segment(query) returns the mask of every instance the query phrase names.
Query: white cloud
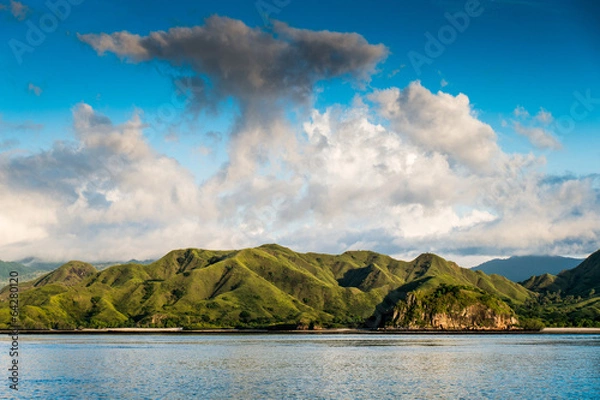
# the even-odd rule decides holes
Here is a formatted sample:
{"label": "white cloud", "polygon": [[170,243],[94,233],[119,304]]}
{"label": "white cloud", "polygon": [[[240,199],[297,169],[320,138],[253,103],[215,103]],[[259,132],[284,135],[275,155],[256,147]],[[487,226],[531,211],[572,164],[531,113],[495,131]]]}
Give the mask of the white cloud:
{"label": "white cloud", "polygon": [[513,113],[515,116],[516,117],[521,117],[526,118],[530,117],[530,115],[528,111],[522,106],[517,106],[513,112]]}
{"label": "white cloud", "polygon": [[535,117],[537,121],[541,123],[546,125],[551,123],[554,119],[551,113],[546,110],[542,108],[541,107],[538,113],[537,113]]}
{"label": "white cloud", "polygon": [[594,251],[600,237],[600,199],[598,177],[566,178],[544,176],[539,170],[544,160],[530,155],[507,155],[497,146],[495,131],[478,119],[466,95],[433,94],[416,82],[404,89],[393,88],[366,96],[378,105],[375,110],[359,96],[350,107],[332,106],[324,110],[312,110],[297,135],[289,122],[279,114],[248,113],[229,144],[229,162],[201,185],[197,184],[193,173],[151,147],[144,136],[141,111],[123,124],[116,124],[83,103],[73,109],[74,143],[57,143],[49,150],[27,155],[0,154],[0,221],[6,234],[0,234],[0,251],[6,260],[34,255],[47,258],[120,259],[157,257],[174,248],[197,247],[220,249],[259,245],[266,242],[277,242],[301,251],[341,252],[351,248],[370,249],[390,254],[409,254],[430,251],[467,260],[487,256],[530,253],[577,254]]}
{"label": "white cloud", "polygon": [[[5,231],[17,233],[0,239],[0,247],[14,258],[35,252],[51,258],[72,257],[113,258],[122,241],[132,244],[130,252],[155,253],[158,242],[143,242],[149,237],[155,236],[172,225],[188,226],[190,220],[196,220],[198,228],[209,209],[204,208],[193,175],[174,160],[158,154],[150,148],[142,134],[142,123],[137,115],[123,125],[113,125],[109,119],[96,113],[89,105],[81,104],[73,110],[74,126],[78,143],[58,143],[50,150],[26,156],[6,156],[1,159],[3,173],[0,177],[2,210],[12,210],[0,214],[3,219]],[[175,238],[161,238],[166,243],[186,242],[186,234],[192,239],[191,231],[184,231]],[[63,243],[68,238],[69,246]]]}
{"label": "white cloud", "polygon": [[228,165],[207,185],[228,187],[229,192],[224,200],[243,201],[245,189],[241,190],[238,182],[245,178],[247,184],[253,183],[257,173],[276,162],[293,162],[297,152],[294,130],[287,119],[285,107],[291,103],[298,109],[309,109],[316,83],[334,78],[349,78],[360,85],[368,82],[377,65],[388,55],[388,49],[380,44],[371,44],[359,34],[297,29],[280,22],[274,22],[272,32],[247,26],[243,21],[218,16],[206,18],[204,25],[187,28],[173,28],[168,31],[151,32],[147,37],[124,32],[78,35],[79,40],[91,46],[99,55],[109,52],[129,61],[137,63],[153,60],[164,60],[176,68],[183,64],[190,65],[201,82],[211,81],[202,95],[195,98],[192,107],[202,107],[232,96],[238,103],[240,112],[230,136]]}
{"label": "white cloud", "polygon": [[513,126],[515,131],[519,134],[524,136],[528,138],[531,144],[538,148],[543,149],[553,149],[557,150],[563,148],[559,141],[548,132],[544,129],[540,127],[527,127],[523,126],[520,122],[514,122]]}
{"label": "white cloud", "polygon": [[524,108],[520,105],[514,110],[514,114],[517,120],[512,120],[513,128],[517,133],[528,138],[529,142],[538,149],[549,149],[558,150],[562,148],[562,146],[558,139],[548,130],[548,126],[553,120],[553,115],[542,107],[534,117]]}
{"label": "white cloud", "polygon": [[446,156],[452,161],[460,163],[472,169],[489,168],[500,153],[496,141],[496,134],[490,126],[478,120],[466,95],[462,94],[455,96],[442,92],[434,94],[424,87],[418,81],[412,83],[403,90],[395,88],[376,92],[369,98],[379,105],[382,116],[389,120],[393,129],[399,133],[405,135],[415,144],[426,150],[438,152]]}

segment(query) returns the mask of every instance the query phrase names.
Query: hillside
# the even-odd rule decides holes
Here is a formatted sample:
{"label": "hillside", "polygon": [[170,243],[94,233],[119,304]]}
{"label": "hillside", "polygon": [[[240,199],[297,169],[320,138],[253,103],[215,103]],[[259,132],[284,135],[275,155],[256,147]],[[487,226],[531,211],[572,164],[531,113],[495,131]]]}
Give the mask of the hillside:
{"label": "hillside", "polygon": [[489,275],[496,274],[503,276],[514,282],[521,282],[533,276],[537,276],[547,274],[555,275],[564,270],[572,269],[583,261],[583,259],[553,256],[514,256],[507,259],[494,259],[481,264],[471,269],[476,271],[479,270]]}
{"label": "hillside", "polygon": [[[11,271],[17,271],[19,274],[19,279],[22,281],[32,280],[41,276],[59,267],[65,263],[63,262],[45,262],[31,257],[13,262],[0,261],[0,288],[8,284],[9,275]],[[105,269],[111,266],[126,264],[121,261],[114,261],[112,262],[96,262],[92,263],[95,268],[99,270]],[[132,260],[126,263],[134,263],[146,265],[151,263],[155,260],[146,260],[142,261]]]}
{"label": "hillside", "polygon": [[[511,306],[522,304],[533,295],[528,290],[502,277],[464,269],[433,254],[424,254],[409,262],[368,251],[351,251],[338,255],[299,253],[277,245],[265,245],[255,248],[232,251],[216,251],[189,249],[172,251],[159,260],[148,265],[129,263],[97,271],[89,263],[71,262],[40,278],[22,285],[20,297],[22,322],[25,327],[41,328],[112,327],[120,326],[208,328],[251,327],[291,327],[295,328],[324,327],[421,327],[437,329],[488,328],[508,328],[516,323]],[[428,314],[425,322],[421,319],[413,324],[397,323],[390,316],[412,296],[418,298],[422,309],[436,303],[436,312]],[[6,326],[8,319],[7,307],[1,307],[0,326]],[[472,314],[470,325],[466,326],[464,316]],[[0,292],[0,301],[6,301],[7,292]],[[441,287],[444,292],[443,300],[437,294]]]}
{"label": "hillside", "polygon": [[600,326],[600,250],[591,255],[574,269],[564,271],[556,275],[545,274],[533,277],[522,283],[524,287],[540,294],[536,297],[529,299],[520,310],[520,314],[527,318],[534,318],[548,326]]}
{"label": "hillside", "polygon": [[523,283],[524,286],[536,292],[556,292],[561,291],[564,295],[583,296],[587,296],[592,289],[595,293],[600,292],[600,250],[588,257],[575,268],[564,271],[555,276],[548,275],[532,277]]}

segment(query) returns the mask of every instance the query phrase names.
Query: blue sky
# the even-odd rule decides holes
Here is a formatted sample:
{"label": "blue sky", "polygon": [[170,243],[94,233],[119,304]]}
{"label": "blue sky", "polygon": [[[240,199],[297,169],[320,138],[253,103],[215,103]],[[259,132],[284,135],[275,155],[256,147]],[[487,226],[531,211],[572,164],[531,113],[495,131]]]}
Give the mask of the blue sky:
{"label": "blue sky", "polygon": [[[600,145],[600,6],[594,1],[314,1],[281,0],[212,2],[106,1],[4,1],[0,3],[1,37],[0,156],[4,197],[0,219],[11,232],[0,237],[0,258],[11,259],[33,255],[45,258],[122,258],[158,256],[172,247],[241,247],[276,241],[302,251],[340,252],[352,248],[368,248],[407,258],[429,250],[467,265],[495,256],[536,253],[586,255],[598,248]],[[240,54],[222,49],[206,55],[222,34],[239,43]],[[260,57],[275,55],[284,46],[294,49],[274,58],[271,65],[261,65]],[[412,172],[421,161],[433,171]],[[132,180],[154,180],[156,185],[135,185]],[[283,59],[296,53],[300,67]],[[530,216],[540,225],[522,229]],[[161,43],[147,39],[165,30]],[[127,236],[116,244],[114,235]]]}

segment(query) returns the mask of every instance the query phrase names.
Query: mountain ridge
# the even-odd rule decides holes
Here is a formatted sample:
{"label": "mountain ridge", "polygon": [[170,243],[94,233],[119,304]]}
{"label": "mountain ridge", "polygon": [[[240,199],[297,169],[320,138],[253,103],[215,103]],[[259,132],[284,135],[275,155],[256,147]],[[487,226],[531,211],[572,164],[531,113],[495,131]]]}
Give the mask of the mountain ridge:
{"label": "mountain ridge", "polygon": [[[299,253],[277,244],[266,244],[258,247],[234,250],[178,249],[147,265],[131,262],[99,270],[89,263],[71,261],[51,272],[20,285],[20,302],[23,327],[31,329],[60,329],[130,327],[183,327],[187,329],[253,328],[317,329],[321,327],[362,327],[374,329],[513,329],[519,327],[536,329],[542,326],[595,326],[600,323],[600,298],[577,283],[597,285],[600,278],[600,252],[594,253],[578,267],[555,276],[548,274],[533,278],[521,285],[501,276],[463,268],[432,253],[424,253],[408,262],[370,251],[348,251],[338,255],[318,253]],[[0,307],[0,327],[8,327],[8,307]],[[6,287],[0,293],[0,304],[8,300]]]}
{"label": "mountain ridge", "polygon": [[[23,322],[25,326],[42,329],[64,327],[183,326],[187,328],[258,327],[291,326],[301,327],[328,326],[357,327],[377,320],[382,324],[388,322],[385,303],[393,298],[401,302],[408,292],[425,296],[443,284],[449,287],[462,287],[461,295],[482,291],[503,303],[522,304],[532,295],[528,290],[502,277],[493,277],[463,268],[434,254],[425,253],[410,261],[397,260],[385,255],[369,251],[348,251],[339,255],[316,253],[299,253],[273,243],[254,248],[220,251],[190,248],[171,251],[157,261],[147,265],[129,263],[98,270],[90,264],[72,261],[36,280],[24,283],[21,298]],[[7,320],[0,311],[0,323]],[[0,292],[0,302],[7,294]],[[491,316],[496,311],[486,308]]]}

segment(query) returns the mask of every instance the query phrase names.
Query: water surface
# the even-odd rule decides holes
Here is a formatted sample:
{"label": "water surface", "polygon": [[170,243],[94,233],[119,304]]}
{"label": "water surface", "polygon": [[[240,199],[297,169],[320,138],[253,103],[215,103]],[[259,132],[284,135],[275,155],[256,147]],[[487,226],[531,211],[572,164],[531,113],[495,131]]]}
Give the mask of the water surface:
{"label": "water surface", "polygon": [[[600,398],[600,335],[293,335],[76,335],[20,336],[20,395],[13,398],[42,399],[72,398],[77,399],[313,399],[476,398],[544,398],[548,399],[575,398]],[[3,338],[0,343],[4,347],[0,365],[9,367],[8,338]],[[0,391],[11,395],[7,383]]]}

